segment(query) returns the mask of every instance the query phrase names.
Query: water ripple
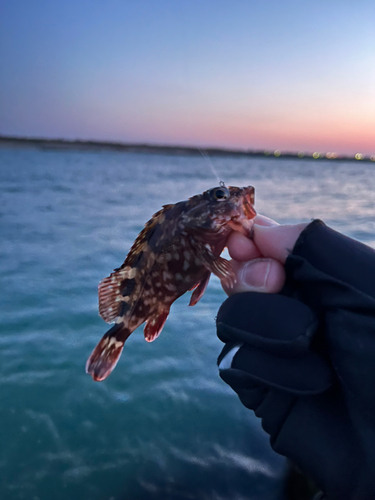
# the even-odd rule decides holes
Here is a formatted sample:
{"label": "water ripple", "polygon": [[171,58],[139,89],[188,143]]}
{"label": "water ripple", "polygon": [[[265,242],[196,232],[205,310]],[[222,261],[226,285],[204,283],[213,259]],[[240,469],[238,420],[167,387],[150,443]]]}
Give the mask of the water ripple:
{"label": "water ripple", "polygon": [[[1,149],[0,154],[1,235],[0,272],[2,278],[0,356],[1,384],[0,437],[1,441],[0,464],[3,479],[0,485],[0,499],[109,500],[179,500],[183,499],[224,500],[280,500],[285,461],[273,453],[258,420],[240,404],[236,395],[219,378],[215,361],[222,347],[215,334],[214,317],[225,296],[217,279],[213,278],[204,297],[195,308],[187,308],[188,298],[184,297],[174,304],[162,335],[152,344],[145,343],[141,330],[130,337],[118,366],[107,381],[97,384],[84,373],[85,360],[107,327],[97,314],[97,283],[121,264],[132,242],[143,225],[163,204],[175,202],[212,187],[216,182],[204,158],[115,152],[40,151],[36,149]],[[253,158],[211,158],[220,177],[229,185],[255,185],[257,210],[285,224],[318,217],[343,232],[375,247],[375,178],[372,164],[302,160],[296,161]]]}

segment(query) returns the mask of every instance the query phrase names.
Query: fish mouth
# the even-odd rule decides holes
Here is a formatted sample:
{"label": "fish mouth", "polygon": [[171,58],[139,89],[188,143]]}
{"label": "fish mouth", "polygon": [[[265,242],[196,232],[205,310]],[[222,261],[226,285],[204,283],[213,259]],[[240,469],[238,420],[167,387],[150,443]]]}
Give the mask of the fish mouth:
{"label": "fish mouth", "polygon": [[254,221],[254,217],[256,216],[256,212],[253,205],[254,201],[254,188],[247,188],[246,191],[247,191],[241,198],[239,206],[232,215],[230,220],[228,224],[232,229],[241,233],[245,235],[246,237],[251,238],[252,236]]}
{"label": "fish mouth", "polygon": [[231,227],[232,230],[237,231],[244,235],[248,238],[252,238],[253,229],[254,221],[253,219],[241,218],[237,216],[237,217],[231,219],[228,223],[229,227]]}
{"label": "fish mouth", "polygon": [[248,220],[252,219],[256,216],[256,212],[253,205],[254,205],[254,188],[247,190],[250,191],[246,193],[243,197],[242,207],[245,216]]}

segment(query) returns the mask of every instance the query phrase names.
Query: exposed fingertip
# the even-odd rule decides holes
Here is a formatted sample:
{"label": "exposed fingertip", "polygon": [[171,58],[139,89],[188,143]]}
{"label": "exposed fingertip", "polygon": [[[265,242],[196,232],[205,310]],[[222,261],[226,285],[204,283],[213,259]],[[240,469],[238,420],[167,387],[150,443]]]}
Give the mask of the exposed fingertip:
{"label": "exposed fingertip", "polygon": [[265,281],[264,292],[269,293],[276,293],[280,292],[283,287],[285,283],[286,277],[284,266],[279,263],[279,262],[274,260],[270,260],[270,265],[267,277]]}
{"label": "exposed fingertip", "polygon": [[272,258],[284,263],[292,250],[299,236],[308,223],[299,223],[301,224],[289,225],[267,226],[254,225],[254,242],[264,256]]}
{"label": "exposed fingertip", "polygon": [[254,291],[268,293],[276,293],[281,290],[285,282],[285,271],[283,266],[278,262],[272,259],[265,259],[261,258],[248,261],[249,262],[231,262],[236,275],[236,281],[231,289],[223,284],[224,291],[229,295],[230,295],[247,291]]}
{"label": "exposed fingertip", "polygon": [[245,236],[241,233],[234,231],[229,237],[227,243],[228,251],[231,258],[237,261],[247,261],[261,256],[259,249],[255,245],[253,241]]}
{"label": "exposed fingertip", "polygon": [[275,221],[263,215],[259,214],[258,213],[254,219],[254,224],[262,226],[278,226],[279,224]]}

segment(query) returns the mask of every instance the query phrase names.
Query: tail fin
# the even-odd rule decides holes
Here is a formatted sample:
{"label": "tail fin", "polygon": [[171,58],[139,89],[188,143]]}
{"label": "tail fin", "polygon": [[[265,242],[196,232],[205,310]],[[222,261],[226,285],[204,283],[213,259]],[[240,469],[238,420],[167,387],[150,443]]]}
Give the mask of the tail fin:
{"label": "tail fin", "polygon": [[113,326],[102,338],[90,356],[86,364],[86,373],[89,373],[95,381],[102,381],[110,374],[115,367],[121,354],[124,344],[130,333],[128,329],[124,327],[123,323],[118,323]]}

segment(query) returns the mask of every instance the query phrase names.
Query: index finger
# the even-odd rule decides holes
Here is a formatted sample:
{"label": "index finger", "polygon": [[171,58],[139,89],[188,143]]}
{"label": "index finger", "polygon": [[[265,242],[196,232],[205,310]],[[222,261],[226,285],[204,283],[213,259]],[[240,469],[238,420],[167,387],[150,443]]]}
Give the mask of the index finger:
{"label": "index finger", "polygon": [[[262,254],[258,248],[255,244],[253,239],[251,239],[240,233],[235,230],[229,237],[227,243],[228,252],[232,259],[241,262],[262,257]],[[267,217],[258,213],[254,219],[254,224],[259,226],[270,227],[277,226],[278,223]]]}
{"label": "index finger", "polygon": [[256,225],[265,226],[275,226],[279,225],[277,222],[261,214],[257,214],[255,218],[254,217],[254,222]]}

